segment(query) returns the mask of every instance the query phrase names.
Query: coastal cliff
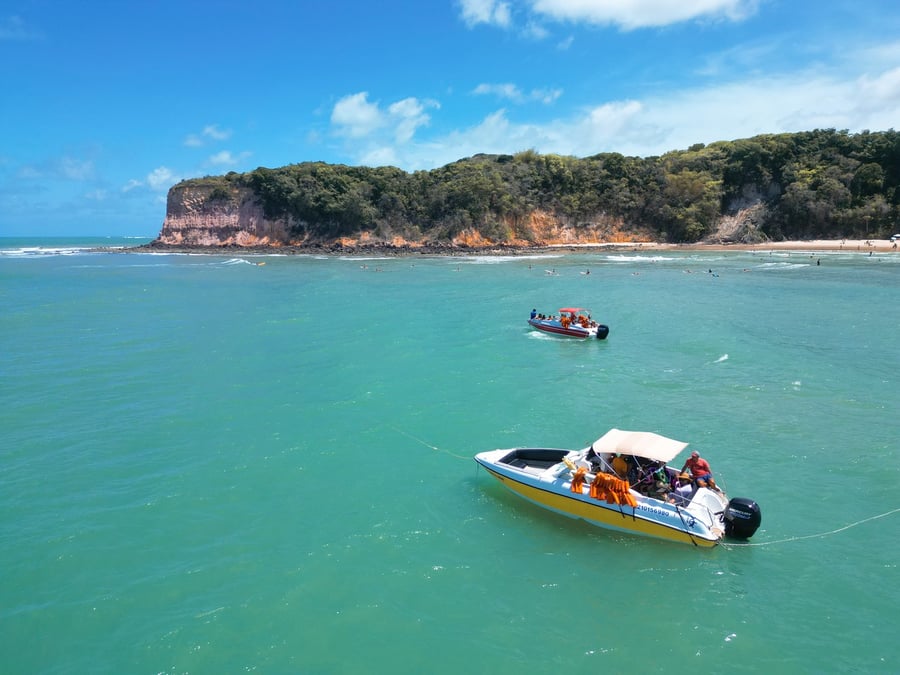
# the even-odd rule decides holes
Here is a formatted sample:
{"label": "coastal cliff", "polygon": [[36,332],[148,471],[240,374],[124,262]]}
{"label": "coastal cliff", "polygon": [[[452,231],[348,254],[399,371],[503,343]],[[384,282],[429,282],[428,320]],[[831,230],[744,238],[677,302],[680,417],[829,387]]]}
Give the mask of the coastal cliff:
{"label": "coastal cliff", "polygon": [[242,247],[271,247],[303,243],[293,240],[290,234],[292,226],[287,218],[267,219],[255,193],[248,187],[235,187],[225,190],[220,185],[189,183],[182,183],[171,188],[168,193],[166,216],[156,243],[169,246],[208,247],[237,246]]}
{"label": "coastal cliff", "polygon": [[354,235],[313,237],[305,229],[303,223],[289,216],[269,218],[257,194],[249,187],[224,187],[213,182],[189,181],[173,186],[168,192],[166,217],[159,235],[153,244],[159,247],[194,248],[238,247],[245,248],[315,248],[338,249],[373,248],[414,249],[480,249],[496,247],[522,248],[570,245],[574,246],[651,241],[652,233],[642,230],[625,231],[622,219],[602,218],[599,222],[582,224],[577,228],[558,217],[538,209],[517,220],[507,219],[502,231],[518,233],[500,240],[485,236],[476,226],[467,227],[442,242],[429,235],[413,237],[394,234],[386,237],[372,231],[362,231]]}
{"label": "coastal cliff", "polygon": [[829,129],[696,145],[658,157],[640,158],[607,153],[581,158],[524,151],[513,155],[475,155],[429,171],[406,172],[396,167],[347,166],[313,162],[186,180],[169,189],[166,217],[155,246],[325,249],[444,250],[498,248],[513,249],[650,242],[673,244],[715,243],[719,244],[822,239],[888,239],[900,217],[900,132],[850,134]]}

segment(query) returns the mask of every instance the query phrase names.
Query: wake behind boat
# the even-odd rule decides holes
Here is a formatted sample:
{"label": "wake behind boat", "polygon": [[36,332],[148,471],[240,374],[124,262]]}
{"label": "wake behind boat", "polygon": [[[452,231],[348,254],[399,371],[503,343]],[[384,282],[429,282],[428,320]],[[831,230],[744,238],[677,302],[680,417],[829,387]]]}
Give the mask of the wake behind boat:
{"label": "wake behind boat", "polygon": [[751,537],[762,522],[759,507],[753,500],[742,498],[729,499],[715,483],[688,477],[666,464],[683,451],[687,444],[649,432],[635,432],[612,429],[589,447],[581,450],[538,448],[497,449],[476,454],[475,461],[516,494],[542,507],[573,518],[579,518],[603,528],[705,547],[715,546],[725,536],[743,539]]}
{"label": "wake behind boat", "polygon": [[589,310],[577,307],[566,307],[559,310],[559,315],[550,315],[538,314],[536,308],[532,310],[528,323],[533,327],[544,332],[571,337],[605,339],[609,333],[609,327],[594,321]]}

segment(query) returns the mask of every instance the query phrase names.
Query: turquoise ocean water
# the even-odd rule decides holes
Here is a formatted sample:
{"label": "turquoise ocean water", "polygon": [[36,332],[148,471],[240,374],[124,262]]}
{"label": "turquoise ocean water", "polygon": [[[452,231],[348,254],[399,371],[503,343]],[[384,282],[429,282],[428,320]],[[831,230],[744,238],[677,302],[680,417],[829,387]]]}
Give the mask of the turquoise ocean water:
{"label": "turquoise ocean water", "polygon": [[[0,242],[0,640],[4,673],[293,673],[900,672],[900,498],[900,254],[609,252],[558,256],[370,258],[92,253],[84,247],[133,245],[135,241],[6,240]],[[729,494],[758,500],[764,521],[749,547],[729,544],[706,550],[607,532],[539,509],[508,493],[470,459],[480,450],[521,445],[582,448],[612,427],[653,431],[688,442],[706,457]],[[548,313],[570,303],[585,306],[612,329],[608,341],[581,342],[535,334],[525,322],[532,307]]]}

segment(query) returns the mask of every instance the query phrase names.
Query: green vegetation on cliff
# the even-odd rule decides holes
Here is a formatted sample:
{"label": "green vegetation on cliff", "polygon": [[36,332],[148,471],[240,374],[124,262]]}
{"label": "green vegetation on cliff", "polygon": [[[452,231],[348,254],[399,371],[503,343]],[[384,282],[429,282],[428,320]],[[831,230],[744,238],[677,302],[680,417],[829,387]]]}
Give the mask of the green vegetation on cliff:
{"label": "green vegetation on cliff", "polygon": [[393,236],[442,242],[471,227],[495,242],[530,238],[525,222],[536,209],[547,212],[573,227],[600,222],[617,222],[622,230],[650,231],[661,241],[696,242],[714,233],[722,218],[755,206],[754,235],[774,239],[873,238],[892,235],[900,221],[900,133],[894,131],[853,134],[831,130],[771,135],[695,146],[658,157],[640,158],[608,153],[583,158],[522,152],[515,155],[478,155],[429,171],[405,172],[394,167],[354,167],[312,162],[185,181],[181,184],[214,187],[209,200],[228,200],[238,188],[251,188],[268,218],[289,218],[295,225],[297,235],[321,240],[369,232],[384,240]]}

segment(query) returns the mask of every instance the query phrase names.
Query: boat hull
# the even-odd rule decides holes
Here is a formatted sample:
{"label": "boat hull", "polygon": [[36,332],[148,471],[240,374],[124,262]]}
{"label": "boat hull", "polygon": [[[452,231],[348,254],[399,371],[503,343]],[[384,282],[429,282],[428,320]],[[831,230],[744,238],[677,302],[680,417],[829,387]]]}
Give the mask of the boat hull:
{"label": "boat hull", "polygon": [[582,339],[589,338],[605,339],[608,332],[608,327],[601,325],[589,328],[583,328],[577,325],[571,325],[565,328],[559,321],[554,321],[538,319],[529,319],[528,323],[533,327],[540,331],[557,335]]}
{"label": "boat hull", "polygon": [[[478,454],[474,459],[510,491],[535,504],[556,513],[585,521],[595,526],[615,531],[703,547],[714,547],[725,533],[717,521],[720,515],[699,503],[694,507],[683,508],[630,491],[637,503],[635,507],[593,499],[586,484],[579,492],[571,492],[571,476],[564,465],[556,465],[540,473],[530,473],[502,463],[500,459],[512,451],[508,450],[497,450]],[[714,510],[723,498],[704,489]]]}

